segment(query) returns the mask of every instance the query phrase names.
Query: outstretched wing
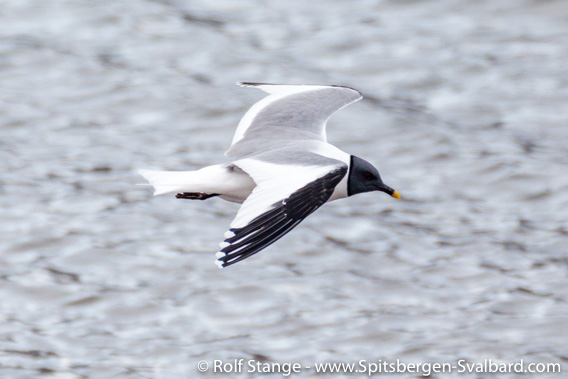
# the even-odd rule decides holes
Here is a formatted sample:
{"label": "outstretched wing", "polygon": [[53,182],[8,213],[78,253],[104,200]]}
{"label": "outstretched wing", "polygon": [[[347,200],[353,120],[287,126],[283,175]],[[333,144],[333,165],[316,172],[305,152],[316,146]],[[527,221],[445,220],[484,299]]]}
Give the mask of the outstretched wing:
{"label": "outstretched wing", "polygon": [[283,141],[290,140],[314,140],[326,141],[326,122],[335,112],[352,103],[363,98],[359,92],[351,88],[339,86],[287,85],[242,82],[237,84],[247,87],[256,87],[270,94],[252,106],[240,121],[234,136],[231,147],[224,154],[229,157],[243,157],[260,151],[264,151],[281,146]]}
{"label": "outstretched wing", "polygon": [[251,176],[257,185],[251,194],[245,201],[231,224],[230,229],[225,235],[226,239],[220,244],[221,249],[217,254],[217,264],[222,268],[242,260],[258,252],[276,241],[292,229],[329,199],[335,188],[347,173],[347,165],[342,162],[311,153],[299,152],[294,158],[298,165],[273,163],[262,159],[267,157],[247,158],[233,163]]}

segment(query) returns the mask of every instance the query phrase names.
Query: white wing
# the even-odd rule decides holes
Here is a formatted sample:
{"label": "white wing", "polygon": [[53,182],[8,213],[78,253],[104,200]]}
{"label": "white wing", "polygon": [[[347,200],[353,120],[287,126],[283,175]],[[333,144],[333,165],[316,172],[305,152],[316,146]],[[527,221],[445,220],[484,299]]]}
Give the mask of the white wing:
{"label": "white wing", "polygon": [[274,163],[275,154],[271,152],[256,157],[239,160],[233,163],[251,176],[257,185],[251,194],[245,201],[230,226],[230,230],[225,235],[226,239],[221,245],[222,249],[217,255],[218,259],[217,264],[222,268],[249,257],[276,241],[292,229],[329,199],[337,185],[347,173],[347,165],[339,161],[303,151],[298,151],[293,155],[295,163]]}
{"label": "white wing", "polygon": [[270,94],[252,106],[240,121],[234,136],[231,146],[225,154],[230,157],[242,157],[263,150],[276,147],[285,140],[307,140],[314,139],[326,142],[326,122],[335,112],[352,103],[363,98],[359,92],[351,88],[339,86],[289,85],[254,83],[237,83],[247,87],[256,87]]}

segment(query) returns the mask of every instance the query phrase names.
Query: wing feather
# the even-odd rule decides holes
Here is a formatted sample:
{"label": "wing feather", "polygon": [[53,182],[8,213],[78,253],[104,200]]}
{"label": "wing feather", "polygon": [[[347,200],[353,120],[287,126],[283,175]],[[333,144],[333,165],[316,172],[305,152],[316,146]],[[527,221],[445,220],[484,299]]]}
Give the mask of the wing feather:
{"label": "wing feather", "polygon": [[257,152],[261,149],[267,150],[287,140],[315,140],[326,141],[326,122],[335,112],[352,103],[361,99],[361,94],[352,88],[340,86],[288,85],[243,82],[238,84],[247,87],[256,87],[270,94],[252,106],[240,121],[234,136],[231,147],[224,154],[229,157],[243,157]]}
{"label": "wing feather", "polygon": [[346,174],[348,168],[344,166],[336,169],[324,176],[308,184],[280,202],[273,204],[274,208],[258,216],[243,228],[231,228],[230,230],[234,235],[224,240],[225,246],[218,254],[218,263],[220,267],[226,267],[253,255],[275,242],[291,230],[328,200],[336,186]]}

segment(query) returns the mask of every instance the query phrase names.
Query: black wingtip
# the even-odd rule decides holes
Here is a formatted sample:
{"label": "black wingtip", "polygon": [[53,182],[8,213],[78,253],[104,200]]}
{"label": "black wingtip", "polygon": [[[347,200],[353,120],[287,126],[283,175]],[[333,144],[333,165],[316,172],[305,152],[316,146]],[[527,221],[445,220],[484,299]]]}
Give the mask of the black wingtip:
{"label": "black wingtip", "polygon": [[236,84],[242,87],[253,87],[265,85],[283,85],[281,84],[268,83],[252,82],[237,82]]}
{"label": "black wingtip", "polygon": [[273,83],[251,82],[236,82],[236,84],[242,87],[246,87],[269,86],[274,86],[287,85],[300,86],[304,85],[311,86],[320,86],[325,87],[342,88],[354,91],[359,94],[359,98],[363,98],[362,93],[356,89],[348,86],[340,85],[313,84],[293,84]]}
{"label": "black wingtip", "polygon": [[359,99],[363,98],[363,97],[362,93],[358,90],[354,88],[348,86],[340,85],[330,85],[330,87],[342,88],[354,91],[355,92],[360,96]]}
{"label": "black wingtip", "polygon": [[274,208],[260,215],[241,228],[231,228],[225,235],[225,240],[219,245],[220,250],[216,255],[217,259],[216,264],[221,268],[234,264],[255,254],[277,241],[295,227],[304,219],[327,201],[332,194],[336,186],[347,173],[347,165],[339,167],[322,177],[297,190],[284,201],[274,203]]}

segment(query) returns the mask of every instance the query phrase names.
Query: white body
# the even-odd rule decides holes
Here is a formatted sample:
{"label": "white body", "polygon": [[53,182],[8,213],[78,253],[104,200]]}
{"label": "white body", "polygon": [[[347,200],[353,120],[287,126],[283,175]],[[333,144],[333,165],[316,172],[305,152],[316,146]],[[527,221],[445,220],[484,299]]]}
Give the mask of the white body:
{"label": "white body", "polygon": [[[155,189],[154,196],[165,194],[188,192],[212,194],[218,194],[222,199],[233,202],[242,203],[249,197],[256,185],[253,179],[246,172],[232,164],[211,165],[195,171],[165,171],[143,170],[138,171]],[[299,148],[303,146],[306,150],[325,157],[338,160],[349,166],[351,156],[336,147],[325,142],[317,141],[310,141],[308,145],[303,142],[298,143]],[[347,197],[347,174],[336,187],[329,201],[335,200]],[[288,174],[290,182],[295,180],[303,167],[293,168]],[[306,184],[313,177],[309,177],[305,179]],[[282,180],[286,181],[285,175]],[[273,169],[274,172],[279,170]]]}

